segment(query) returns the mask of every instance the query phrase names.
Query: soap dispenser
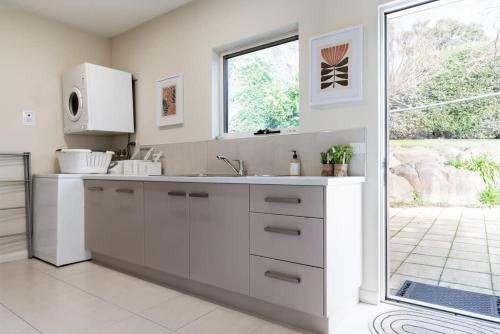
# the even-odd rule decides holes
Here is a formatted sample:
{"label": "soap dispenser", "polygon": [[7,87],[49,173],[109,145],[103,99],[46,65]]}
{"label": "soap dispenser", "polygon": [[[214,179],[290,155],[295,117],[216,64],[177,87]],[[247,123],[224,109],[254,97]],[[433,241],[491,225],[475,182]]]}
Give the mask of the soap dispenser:
{"label": "soap dispenser", "polygon": [[291,162],[290,160],[289,172],[291,176],[300,176],[301,166],[301,162],[297,155],[297,151],[296,150],[292,150],[293,154]]}

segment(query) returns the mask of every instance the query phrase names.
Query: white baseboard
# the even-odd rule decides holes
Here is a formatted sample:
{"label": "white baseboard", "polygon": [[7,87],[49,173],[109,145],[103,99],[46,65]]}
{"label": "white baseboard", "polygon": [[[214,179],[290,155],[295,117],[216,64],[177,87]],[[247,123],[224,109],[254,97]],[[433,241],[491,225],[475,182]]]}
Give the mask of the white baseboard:
{"label": "white baseboard", "polygon": [[19,251],[0,255],[0,263],[2,263],[20,260],[29,258],[28,257],[28,255],[27,250],[21,250],[23,251]]}
{"label": "white baseboard", "polygon": [[370,290],[360,289],[359,294],[360,298],[360,302],[363,302],[368,304],[377,305],[380,303],[379,292],[377,291]]}

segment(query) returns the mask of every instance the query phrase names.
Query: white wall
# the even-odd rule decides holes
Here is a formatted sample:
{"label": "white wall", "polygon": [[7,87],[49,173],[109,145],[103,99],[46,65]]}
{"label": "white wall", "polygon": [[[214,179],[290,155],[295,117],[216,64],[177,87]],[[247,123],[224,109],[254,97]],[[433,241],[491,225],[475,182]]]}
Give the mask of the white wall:
{"label": "white wall", "polygon": [[[380,263],[379,252],[380,236],[378,224],[378,173],[380,169],[377,163],[379,131],[378,114],[378,82],[377,78],[378,54],[378,6],[383,0],[223,0],[198,0],[112,39],[112,66],[132,72],[137,79],[137,140],[142,144],[160,144],[211,139],[212,133],[211,121],[212,113],[212,77],[213,49],[298,23],[300,38],[300,131],[334,130],[367,127],[367,178],[364,201],[364,280],[362,294],[365,301],[377,301],[380,284],[379,269]],[[317,35],[360,24],[364,24],[364,101],[313,109],[308,106],[309,58],[309,38]],[[154,107],[155,79],[182,72],[184,74],[185,94],[185,122],[183,126],[166,129],[156,128]]]}
{"label": "white wall", "polygon": [[[109,66],[111,61],[110,40],[93,36],[62,24],[23,12],[3,5],[0,10],[0,152],[30,151],[33,155],[33,172],[38,173],[50,173],[56,171],[56,164],[54,151],[59,148],[71,147],[76,148],[105,148],[111,139],[104,137],[63,136],[62,120],[61,75],[64,70],[85,61]],[[36,111],[36,126],[31,127],[22,126],[21,110]]]}

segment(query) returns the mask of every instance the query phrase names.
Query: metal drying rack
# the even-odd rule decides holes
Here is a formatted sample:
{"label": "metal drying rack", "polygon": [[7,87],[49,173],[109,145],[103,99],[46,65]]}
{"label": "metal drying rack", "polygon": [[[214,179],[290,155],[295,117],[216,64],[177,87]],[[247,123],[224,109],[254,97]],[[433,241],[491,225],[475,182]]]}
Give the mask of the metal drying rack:
{"label": "metal drying rack", "polygon": [[24,177],[22,180],[16,179],[3,179],[0,172],[0,184],[15,184],[24,183],[25,205],[23,206],[0,208],[0,210],[4,210],[25,209],[26,228],[24,232],[5,235],[0,235],[0,238],[14,237],[17,236],[26,235],[28,258],[32,258],[33,254],[32,241],[33,212],[32,207],[32,185],[31,162],[31,155],[28,151],[23,153],[0,153],[0,159],[9,157],[22,159],[23,163],[23,173]]}

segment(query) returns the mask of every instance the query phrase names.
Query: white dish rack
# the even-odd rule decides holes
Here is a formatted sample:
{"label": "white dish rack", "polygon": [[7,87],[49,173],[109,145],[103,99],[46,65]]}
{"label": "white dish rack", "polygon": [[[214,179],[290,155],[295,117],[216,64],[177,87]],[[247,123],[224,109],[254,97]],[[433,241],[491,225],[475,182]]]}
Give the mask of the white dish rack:
{"label": "white dish rack", "polygon": [[76,174],[106,174],[112,158],[115,152],[109,151],[93,151],[89,149],[61,149],[56,151],[57,158],[59,163],[61,173]]}

